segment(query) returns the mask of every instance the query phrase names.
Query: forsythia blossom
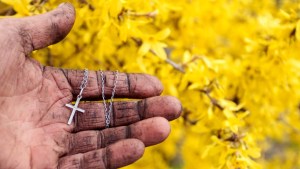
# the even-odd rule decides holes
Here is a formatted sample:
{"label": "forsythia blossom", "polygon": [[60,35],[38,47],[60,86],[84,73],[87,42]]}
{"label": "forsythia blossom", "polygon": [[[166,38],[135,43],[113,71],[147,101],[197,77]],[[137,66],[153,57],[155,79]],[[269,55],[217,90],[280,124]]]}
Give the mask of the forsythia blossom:
{"label": "forsythia blossom", "polygon": [[[159,77],[165,88],[164,94],[177,96],[183,103],[183,115],[179,120],[172,122],[172,131],[170,137],[162,144],[148,149],[143,158],[133,165],[125,168],[132,169],[164,169],[168,168],[185,169],[264,168],[300,168],[300,114],[299,110],[300,98],[300,8],[298,1],[268,0],[263,1],[253,0],[175,0],[71,0],[77,10],[77,18],[73,29],[64,41],[58,44],[36,52],[33,55],[36,59],[47,65],[71,68],[83,68],[88,65],[89,69],[102,69],[149,73]],[[0,0],[0,15],[26,16],[46,12],[56,7],[62,0]]]}

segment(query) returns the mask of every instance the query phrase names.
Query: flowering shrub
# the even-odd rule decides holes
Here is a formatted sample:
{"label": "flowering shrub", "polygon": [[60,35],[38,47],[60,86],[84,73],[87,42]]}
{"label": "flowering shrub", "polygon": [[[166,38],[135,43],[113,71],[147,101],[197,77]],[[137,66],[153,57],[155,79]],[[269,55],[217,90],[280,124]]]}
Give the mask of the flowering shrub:
{"label": "flowering shrub", "polygon": [[[33,57],[47,65],[71,68],[80,68],[118,70],[126,72],[137,72],[148,73],[159,77],[165,87],[164,94],[178,97],[183,105],[183,114],[179,120],[172,122],[172,131],[170,136],[164,143],[146,150],[144,157],[133,165],[125,168],[132,169],[156,169],[173,168],[177,169],[216,168],[273,168],[300,168],[300,109],[300,6],[298,0],[239,0],[142,0],[71,0],[77,11],[77,18],[73,29],[63,42],[33,53]],[[43,13],[55,8],[63,0],[0,0],[0,15],[26,16]]]}

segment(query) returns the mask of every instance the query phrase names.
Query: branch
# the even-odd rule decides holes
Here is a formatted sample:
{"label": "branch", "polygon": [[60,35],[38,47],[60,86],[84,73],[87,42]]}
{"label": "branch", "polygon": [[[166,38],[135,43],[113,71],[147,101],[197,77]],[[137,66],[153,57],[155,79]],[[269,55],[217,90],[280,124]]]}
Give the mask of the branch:
{"label": "branch", "polygon": [[224,107],[219,104],[217,99],[216,99],[212,97],[211,97],[210,93],[212,89],[201,89],[200,91],[204,93],[210,100],[212,104],[218,108],[223,111],[224,109]]}

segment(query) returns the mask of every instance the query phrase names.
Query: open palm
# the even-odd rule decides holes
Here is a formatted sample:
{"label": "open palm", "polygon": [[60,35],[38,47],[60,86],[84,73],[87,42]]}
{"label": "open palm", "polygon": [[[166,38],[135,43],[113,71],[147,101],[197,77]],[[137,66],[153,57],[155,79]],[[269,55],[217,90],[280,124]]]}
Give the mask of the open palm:
{"label": "open palm", "polygon": [[[18,19],[4,19],[0,20],[0,134],[0,168],[18,168],[22,169],[35,168],[72,168],[76,169],[95,168],[118,168],[132,163],[141,157],[144,151],[144,147],[160,143],[167,137],[170,131],[168,120],[173,120],[180,115],[181,107],[180,103],[176,98],[159,96],[163,89],[159,80],[152,76],[144,74],[130,74],[120,73],[115,97],[122,98],[135,98],[141,100],[114,102],[110,128],[105,129],[105,121],[103,104],[95,101],[101,99],[101,76],[99,71],[90,71],[87,86],[83,93],[83,101],[79,105],[86,113],[77,112],[71,125],[66,125],[72,110],[64,105],[75,100],[80,90],[80,86],[83,76],[83,71],[77,70],[67,70],[44,66],[29,57],[30,53],[34,50],[42,48],[59,41],[66,36],[72,27],[75,17],[75,12],[71,4],[63,4],[54,11],[41,15]],[[105,76],[105,94],[108,99],[113,89],[114,77],[113,72],[106,71]]]}

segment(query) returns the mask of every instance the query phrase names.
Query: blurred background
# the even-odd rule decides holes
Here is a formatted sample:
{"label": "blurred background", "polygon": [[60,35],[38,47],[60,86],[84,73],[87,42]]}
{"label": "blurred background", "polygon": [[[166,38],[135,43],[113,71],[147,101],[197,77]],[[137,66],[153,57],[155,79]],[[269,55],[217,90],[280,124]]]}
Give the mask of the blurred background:
{"label": "blurred background", "polygon": [[[125,169],[223,169],[227,168],[238,169],[261,168],[284,169],[300,169],[300,52],[300,1],[294,0],[156,0],[68,0],[76,7],[77,17],[73,30],[62,42],[44,49],[35,52],[31,55],[45,65],[68,68],[81,68],[113,70],[117,70],[125,72],[146,73],[157,76],[162,82],[165,89],[163,95],[170,95],[178,97],[183,105],[183,112],[179,120],[171,121],[172,129],[171,135],[165,142],[147,149],[143,158]],[[0,17],[18,17],[34,15],[49,11],[57,7],[64,0],[0,0]]]}

